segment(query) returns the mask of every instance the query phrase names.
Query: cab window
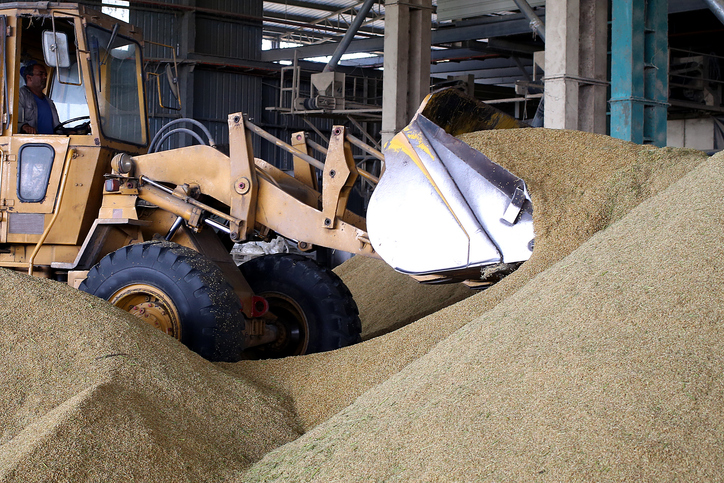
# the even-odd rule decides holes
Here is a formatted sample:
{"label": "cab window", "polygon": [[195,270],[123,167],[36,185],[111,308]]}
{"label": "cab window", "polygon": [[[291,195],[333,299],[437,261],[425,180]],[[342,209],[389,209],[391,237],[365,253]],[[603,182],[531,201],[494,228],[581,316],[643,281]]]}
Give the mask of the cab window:
{"label": "cab window", "polygon": [[20,201],[26,203],[37,203],[42,202],[45,198],[52,167],[55,156],[55,152],[53,148],[46,144],[25,144],[20,149],[18,155],[17,184],[17,194]]}
{"label": "cab window", "polygon": [[113,31],[109,31],[89,24],[86,31],[91,61],[91,72],[102,132],[106,137],[138,145],[145,145],[147,141],[147,127],[145,115],[145,100],[141,51],[140,44]]}
{"label": "cab window", "polygon": [[85,92],[85,88],[79,75],[77,62],[74,60],[69,68],[59,68],[55,69],[52,79],[52,84],[50,97],[54,102],[61,122],[76,118],[83,118],[89,116],[89,110]]}
{"label": "cab window", "polygon": [[[82,83],[82,76],[77,61],[77,46],[74,19],[70,18],[55,17],[54,25],[50,17],[29,17],[20,19],[19,24],[21,44],[21,65],[26,66],[30,61],[44,65],[48,76],[44,92],[53,102],[57,111],[59,122],[67,128],[78,127],[88,120],[89,112],[88,103]],[[54,28],[57,33],[63,34],[67,39],[69,67],[54,67],[45,59],[43,45],[43,38],[49,35],[51,39]],[[72,133],[77,134],[88,133],[89,129],[87,124]],[[26,85],[24,76],[19,76],[18,88]],[[69,123],[67,121],[80,117],[82,121]],[[19,121],[19,115],[15,115],[15,121]],[[56,130],[56,133],[63,133]]]}

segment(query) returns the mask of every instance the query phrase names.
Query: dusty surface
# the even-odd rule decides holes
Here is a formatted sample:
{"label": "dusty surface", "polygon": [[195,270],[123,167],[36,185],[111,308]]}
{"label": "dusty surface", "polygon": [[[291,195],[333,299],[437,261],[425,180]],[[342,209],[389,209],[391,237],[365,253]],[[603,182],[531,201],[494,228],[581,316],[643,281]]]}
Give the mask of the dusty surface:
{"label": "dusty surface", "polygon": [[362,323],[362,339],[367,340],[392,331],[408,324],[477,293],[478,292],[462,284],[424,285],[419,283],[409,276],[397,272],[382,260],[354,257],[334,269],[350,289],[359,309]]}
{"label": "dusty surface", "polygon": [[586,133],[529,129],[471,134],[466,141],[527,181],[535,209],[536,249],[529,263],[490,289],[471,295],[468,288],[418,286],[374,260],[353,259],[337,269],[357,299],[366,337],[379,336],[343,350],[282,360],[213,365],[188,352],[183,346],[100,301],[62,285],[0,270],[0,383],[0,481],[87,481],[112,480],[183,481],[602,481],[718,480],[724,478],[722,348],[722,192],[724,188],[724,155],[709,159],[695,151],[644,147]]}
{"label": "dusty surface", "polygon": [[299,436],[300,427],[286,401],[220,369],[189,351],[178,342],[103,301],[64,285],[0,269],[0,384],[0,482],[60,481],[67,482],[96,481],[218,481],[244,468],[270,450]]}
{"label": "dusty surface", "polygon": [[[724,195],[724,166],[720,158],[707,163],[586,243],[481,316],[461,328],[424,355],[297,440],[269,454],[246,475],[245,481],[711,481],[721,480],[724,461],[723,368],[724,360],[724,285],[722,247],[724,210],[718,200]],[[474,312],[472,297],[461,303]]]}
{"label": "dusty surface", "polygon": [[[376,261],[353,259],[356,277],[345,278],[345,263],[337,270],[358,301],[364,330],[368,324],[376,324],[377,332],[386,324],[416,312],[421,304],[440,309],[429,316],[389,334],[340,351],[285,360],[242,362],[228,368],[290,398],[305,428],[309,429],[340,411],[369,389],[383,382],[467,323],[489,310],[519,289],[532,278],[566,256],[597,232],[655,193],[670,185],[707,158],[699,151],[679,149],[657,149],[584,132],[540,129],[515,129],[473,133],[461,136],[463,140],[526,181],[534,206],[536,247],[530,260],[514,273],[492,287],[452,306],[446,306],[447,294],[438,299],[429,296],[429,286],[419,285],[406,286],[410,290],[399,291],[395,282],[401,276]],[[396,303],[383,304],[385,294],[377,290],[384,285]],[[376,310],[376,320],[369,321],[369,310]],[[358,275],[366,272],[367,278]]]}

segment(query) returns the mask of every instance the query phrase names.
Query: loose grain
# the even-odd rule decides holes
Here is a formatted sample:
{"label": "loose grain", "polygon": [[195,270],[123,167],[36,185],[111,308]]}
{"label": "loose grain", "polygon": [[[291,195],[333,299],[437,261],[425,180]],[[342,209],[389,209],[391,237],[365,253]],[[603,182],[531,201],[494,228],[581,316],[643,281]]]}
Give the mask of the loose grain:
{"label": "loose grain", "polygon": [[[455,310],[442,311],[407,327],[419,330],[431,321],[455,326],[445,315],[476,316],[415,361],[370,389],[345,408],[298,439],[270,453],[244,476],[245,481],[719,481],[724,475],[724,415],[721,410],[724,402],[724,296],[723,209],[719,201],[724,195],[724,157],[718,155],[614,222],[604,216],[598,220],[602,229],[566,256],[531,278],[492,307],[484,293],[458,303]],[[584,187],[567,186],[574,198],[597,199],[584,193],[594,184],[590,178]],[[656,159],[656,164],[667,173],[681,166]],[[572,244],[550,239],[549,246],[570,248]],[[646,189],[667,184],[653,178]],[[579,223],[566,223],[569,231],[578,233]],[[393,352],[378,354],[382,360],[394,358]],[[560,210],[572,216],[578,213],[563,205]],[[546,233],[556,232],[559,227],[550,225]],[[614,188],[606,182],[604,192]]]}
{"label": "loose grain", "polygon": [[[397,328],[404,315],[414,314],[421,303],[437,307],[437,312],[389,334],[340,351],[275,361],[252,361],[235,364],[228,369],[291,398],[305,429],[311,428],[340,411],[369,389],[383,382],[426,353],[456,330],[500,303],[534,277],[566,256],[597,232],[605,228],[638,204],[680,178],[708,157],[700,151],[643,146],[600,135],[575,131],[540,129],[510,129],[472,133],[460,136],[462,140],[526,181],[534,205],[535,249],[531,258],[516,271],[491,288],[453,305],[450,294],[443,292],[439,298],[432,296],[428,286],[413,283],[398,291],[398,282],[402,276],[376,260],[352,259],[353,270],[347,270],[344,265],[337,270],[360,304],[363,327],[372,326],[377,333],[385,333],[385,326]],[[366,306],[368,300],[373,301],[374,312]]]}
{"label": "loose grain", "polygon": [[239,377],[232,376],[189,351],[178,342],[108,303],[62,284],[0,269],[0,383],[0,482],[54,481],[59,482],[106,481],[222,481],[242,470],[270,450],[299,436],[301,429],[287,401],[276,394],[265,392]]}
{"label": "loose grain", "polygon": [[462,139],[526,181],[533,201],[537,248],[522,268],[485,292],[473,292],[461,286],[433,287],[416,284],[378,261],[356,257],[337,269],[358,301],[366,342],[342,350],[281,360],[212,365],[186,350],[182,345],[105,303],[59,284],[0,270],[0,383],[0,481],[328,481],[539,480],[546,481],[722,479],[722,383],[722,212],[717,203],[724,185],[722,159],[691,150],[650,148],[580,132],[525,129],[466,134]]}

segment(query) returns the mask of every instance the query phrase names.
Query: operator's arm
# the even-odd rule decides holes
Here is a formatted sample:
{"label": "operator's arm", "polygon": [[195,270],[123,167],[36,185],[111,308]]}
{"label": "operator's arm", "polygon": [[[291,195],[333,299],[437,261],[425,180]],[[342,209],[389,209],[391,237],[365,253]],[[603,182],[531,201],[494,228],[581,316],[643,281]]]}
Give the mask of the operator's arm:
{"label": "operator's arm", "polygon": [[30,92],[26,87],[22,87],[19,92],[18,113],[18,124],[20,133],[33,134],[37,134],[37,128],[33,125],[38,119],[33,120],[33,116],[37,117],[37,108]]}
{"label": "operator's arm", "polygon": [[54,128],[60,125],[59,115],[58,114],[57,109],[53,101],[53,100],[48,97],[49,104],[51,109],[53,126]]}

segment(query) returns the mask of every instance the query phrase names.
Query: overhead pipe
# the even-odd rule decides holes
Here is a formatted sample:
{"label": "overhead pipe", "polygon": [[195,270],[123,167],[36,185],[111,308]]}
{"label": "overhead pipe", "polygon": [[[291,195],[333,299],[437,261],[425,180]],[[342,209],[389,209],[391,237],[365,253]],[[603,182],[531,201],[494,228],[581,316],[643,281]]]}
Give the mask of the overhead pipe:
{"label": "overhead pipe", "polygon": [[704,2],[719,20],[721,22],[724,24],[724,0],[704,0]]}
{"label": "overhead pipe", "polygon": [[[530,22],[531,28],[539,35],[541,39],[545,42],[545,28],[544,24],[536,14],[532,8],[528,3],[527,0],[513,0],[518,7]],[[715,0],[709,0],[712,1],[717,1]]]}
{"label": "overhead pipe", "polygon": [[360,27],[361,27],[368,13],[376,1],[377,0],[366,0],[358,12],[352,24],[347,31],[334,52],[328,64],[324,67],[323,72],[329,72],[334,71],[341,57],[346,51]]}

